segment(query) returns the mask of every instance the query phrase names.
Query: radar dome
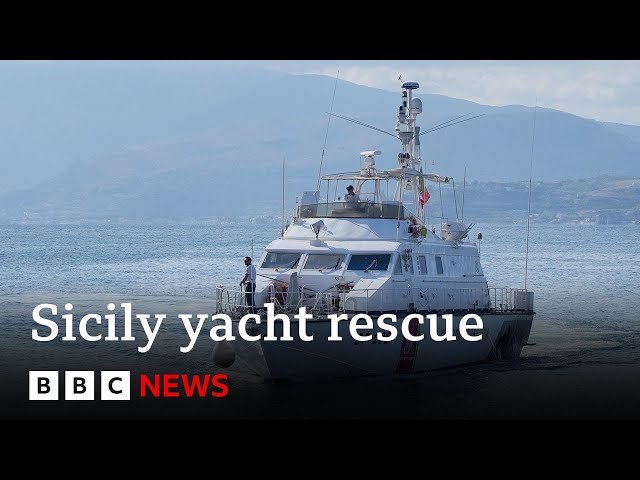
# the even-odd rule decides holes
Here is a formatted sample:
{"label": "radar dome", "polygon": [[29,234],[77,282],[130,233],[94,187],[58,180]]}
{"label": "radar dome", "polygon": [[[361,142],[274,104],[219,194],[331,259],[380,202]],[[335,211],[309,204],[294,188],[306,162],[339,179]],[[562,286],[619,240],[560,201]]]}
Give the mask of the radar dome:
{"label": "radar dome", "polygon": [[411,107],[410,112],[414,114],[421,114],[422,112],[422,101],[418,98],[413,98],[411,101]]}

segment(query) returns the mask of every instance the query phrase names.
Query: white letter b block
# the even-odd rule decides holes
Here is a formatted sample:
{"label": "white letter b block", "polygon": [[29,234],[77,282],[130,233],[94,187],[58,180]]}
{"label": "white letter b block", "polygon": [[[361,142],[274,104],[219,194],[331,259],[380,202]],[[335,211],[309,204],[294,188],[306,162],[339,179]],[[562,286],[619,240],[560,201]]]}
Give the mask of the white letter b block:
{"label": "white letter b block", "polygon": [[65,371],[65,400],[94,400],[94,371]]}
{"label": "white letter b block", "polygon": [[29,400],[58,400],[58,371],[29,371]]}

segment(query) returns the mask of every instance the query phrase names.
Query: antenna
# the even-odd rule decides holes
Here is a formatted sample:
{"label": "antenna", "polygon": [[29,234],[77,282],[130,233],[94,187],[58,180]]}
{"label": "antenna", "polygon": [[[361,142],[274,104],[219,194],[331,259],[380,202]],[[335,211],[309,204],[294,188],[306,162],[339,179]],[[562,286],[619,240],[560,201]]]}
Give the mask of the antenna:
{"label": "antenna", "polygon": [[[476,115],[476,116],[455,122],[454,121],[469,115],[471,114],[467,114],[460,116],[433,127],[410,138],[416,138],[422,135],[445,128],[477,118],[484,116],[485,114]],[[331,113],[327,112],[328,115],[337,117],[362,126],[369,128],[393,137],[402,141],[398,135],[386,131],[376,127],[354,119],[341,115]]]}
{"label": "antenna", "polygon": [[282,170],[282,218],[281,233],[281,237],[285,236],[284,235],[285,215],[285,157],[283,157]]}
{"label": "antenna", "polygon": [[396,190],[398,197],[399,204],[398,205],[398,212],[396,228],[396,241],[400,240],[399,239],[400,223],[400,213],[403,208],[403,195],[405,180],[404,173],[400,178],[399,188]]}
{"label": "antenna", "polygon": [[322,173],[321,175],[326,146],[328,135],[329,127],[333,109],[339,73],[338,69],[336,76],[336,78],[334,86],[334,90],[329,114],[327,124],[327,128],[326,130],[324,143],[322,151],[319,173],[317,188],[318,192],[320,189],[321,179]]}
{"label": "antenna", "polygon": [[532,180],[532,175],[533,155],[534,149],[535,131],[536,123],[537,105],[538,99],[536,96],[536,103],[534,111],[533,128],[531,148],[530,165],[528,204],[527,228],[526,233],[526,243],[525,266],[525,281],[524,285],[526,291],[527,288],[528,261],[529,239],[530,222],[531,210],[531,202]]}
{"label": "antenna", "polygon": [[459,218],[458,213],[457,199],[457,196],[455,188],[455,182],[453,178],[452,180],[453,194],[455,207],[456,213],[456,220],[460,219]]}
{"label": "antenna", "polygon": [[464,203],[466,187],[466,165],[464,170],[463,185],[462,201],[461,210],[461,216],[462,214],[461,222],[464,223]]}
{"label": "antenna", "polygon": [[334,114],[327,112],[330,116],[334,116],[351,122],[360,125],[377,131],[388,135],[391,136],[396,139],[399,139],[397,135],[383,130],[374,126],[365,123],[358,120],[347,117],[342,115]]}
{"label": "antenna", "polygon": [[462,120],[458,121],[454,123],[449,123],[464,117],[471,114],[466,114],[461,116],[460,116],[436,126],[432,127],[425,131],[419,134],[422,135],[445,128],[461,123],[475,119],[480,117],[485,116],[485,114],[481,114]]}
{"label": "antenna", "polygon": [[439,194],[441,209],[441,224],[444,220],[444,214],[442,197],[442,193],[441,186],[442,182],[439,181],[438,183],[439,189]]}

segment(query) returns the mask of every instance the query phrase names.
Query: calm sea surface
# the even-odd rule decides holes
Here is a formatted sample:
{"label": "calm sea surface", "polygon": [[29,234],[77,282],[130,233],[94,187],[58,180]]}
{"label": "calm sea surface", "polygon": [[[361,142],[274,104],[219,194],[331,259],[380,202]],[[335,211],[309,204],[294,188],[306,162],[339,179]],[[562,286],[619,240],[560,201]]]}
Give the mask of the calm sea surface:
{"label": "calm sea surface", "polygon": [[[150,373],[219,372],[210,359],[213,343],[205,331],[190,354],[181,354],[177,347],[187,344],[178,313],[213,313],[215,285],[237,285],[244,273],[243,256],[259,257],[266,244],[279,235],[280,219],[259,218],[235,223],[224,221],[209,224],[159,225],[0,225],[0,271],[1,373],[16,386],[1,394],[9,408],[3,410],[3,418],[113,418],[308,419],[449,419],[640,418],[640,225],[531,225],[526,287],[534,291],[536,314],[529,341],[536,345],[525,347],[521,358],[396,378],[348,379],[307,384],[270,384],[257,377],[237,362],[229,370],[229,395],[221,399],[178,400],[173,404],[147,402],[143,408],[106,407],[95,402],[27,402],[27,370],[97,370],[120,369]],[[65,303],[72,303],[76,324],[84,313],[107,314],[106,305],[115,302],[118,321],[123,317],[120,303],[131,302],[134,313],[168,314],[152,350],[145,354],[136,351],[142,342],[62,342],[59,337],[50,343],[31,340],[32,312],[37,304],[52,303],[62,312]],[[491,286],[524,287],[525,276],[526,225],[476,224],[471,234],[484,233],[480,247],[483,268]]]}

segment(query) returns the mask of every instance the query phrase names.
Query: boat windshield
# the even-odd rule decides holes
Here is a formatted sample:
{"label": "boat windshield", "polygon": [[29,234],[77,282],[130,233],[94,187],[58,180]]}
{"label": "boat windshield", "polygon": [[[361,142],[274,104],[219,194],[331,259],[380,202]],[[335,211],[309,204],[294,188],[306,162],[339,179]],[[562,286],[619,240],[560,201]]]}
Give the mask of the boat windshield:
{"label": "boat windshield", "polygon": [[353,254],[349,263],[348,270],[357,271],[371,271],[369,270],[383,271],[387,271],[391,258],[391,254]]}
{"label": "boat windshield", "polygon": [[373,218],[396,219],[407,219],[404,206],[397,203],[374,203],[365,201],[357,202],[341,202],[335,202],[311,204],[302,205],[298,207],[298,218],[305,218]]}
{"label": "boat windshield", "polygon": [[295,268],[298,264],[301,257],[301,253],[268,252],[263,261],[260,268],[279,269],[290,269]]}
{"label": "boat windshield", "polygon": [[303,269],[308,270],[335,270],[341,267],[342,263],[344,259],[344,255],[322,254],[309,254],[304,266]]}

